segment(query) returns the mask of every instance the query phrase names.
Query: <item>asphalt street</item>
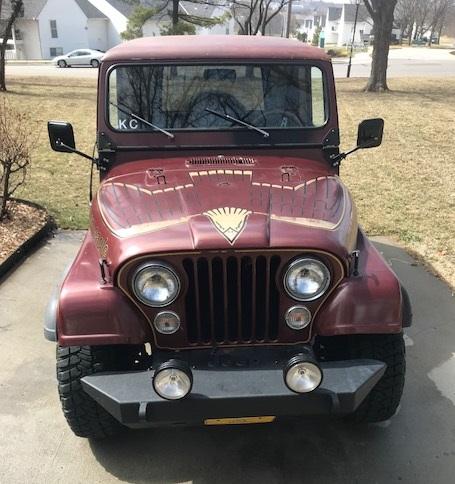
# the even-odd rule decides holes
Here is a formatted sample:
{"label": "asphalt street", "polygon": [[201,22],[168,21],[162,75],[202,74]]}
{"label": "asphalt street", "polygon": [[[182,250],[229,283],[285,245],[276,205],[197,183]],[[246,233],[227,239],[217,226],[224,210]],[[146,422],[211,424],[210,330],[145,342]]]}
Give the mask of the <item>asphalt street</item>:
{"label": "asphalt street", "polygon": [[[455,76],[455,55],[451,55],[449,49],[405,48],[391,49],[389,56],[388,77],[428,77]],[[49,64],[34,65],[30,64],[23,65],[7,64],[6,71],[8,76],[29,77],[35,77],[44,76],[70,78],[97,78],[98,70],[93,68],[77,67],[62,69]],[[352,60],[351,77],[368,77],[371,69],[371,55],[365,51],[355,55]],[[335,58],[333,61],[335,78],[346,78],[348,60],[344,58]]]}
{"label": "asphalt street", "polygon": [[0,284],[0,483],[102,483],[119,482],[142,483],[150,482],[239,483],[375,483],[452,484],[455,476],[455,296],[446,285],[430,274],[402,250],[383,240],[375,243],[410,291],[414,312],[414,325],[406,331],[408,362],[407,381],[400,411],[391,421],[376,425],[354,426],[340,421],[315,419],[252,426],[170,429],[131,431],[121,438],[110,441],[92,442],[75,437],[67,427],[60,409],[55,382],[55,349],[53,344],[45,341],[42,335],[42,318],[46,302],[63,269],[74,258],[83,234],[79,232],[60,232],[32,255]]}

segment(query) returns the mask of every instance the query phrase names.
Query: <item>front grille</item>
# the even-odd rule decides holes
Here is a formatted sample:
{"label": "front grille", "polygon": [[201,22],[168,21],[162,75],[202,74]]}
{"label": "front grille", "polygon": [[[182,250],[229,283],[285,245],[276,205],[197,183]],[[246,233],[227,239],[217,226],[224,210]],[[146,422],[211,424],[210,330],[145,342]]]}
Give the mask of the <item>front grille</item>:
{"label": "front grille", "polygon": [[217,165],[224,164],[247,165],[253,165],[257,162],[253,157],[243,156],[230,156],[219,155],[215,156],[194,157],[187,160],[187,165]]}
{"label": "front grille", "polygon": [[276,283],[278,270],[280,265],[280,257],[276,255],[260,255],[228,256],[222,257],[216,255],[207,257],[185,258],[182,263],[189,281],[185,302],[187,336],[190,343],[194,345],[220,344],[265,343],[276,341],[278,334],[279,306],[279,294]]}

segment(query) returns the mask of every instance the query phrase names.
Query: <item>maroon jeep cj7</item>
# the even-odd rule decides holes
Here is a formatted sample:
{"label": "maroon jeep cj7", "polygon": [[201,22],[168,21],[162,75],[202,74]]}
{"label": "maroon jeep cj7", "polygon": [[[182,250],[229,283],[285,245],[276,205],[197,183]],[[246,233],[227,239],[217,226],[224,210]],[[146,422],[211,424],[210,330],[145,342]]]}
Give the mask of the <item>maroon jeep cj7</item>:
{"label": "maroon jeep cj7", "polygon": [[[289,39],[240,36],[186,36],[136,39],[113,48],[104,57],[99,70],[96,159],[77,151],[71,124],[57,121],[48,122],[52,149],[86,156],[100,171],[100,186],[91,204],[90,227],[77,256],[49,304],[45,319],[45,336],[57,344],[57,378],[63,412],[72,430],[79,436],[101,438],[128,427],[187,424],[225,424],[267,422],[286,417],[328,414],[346,416],[358,422],[385,421],[395,413],[402,394],[405,372],[403,328],[411,324],[411,310],[406,290],[358,226],[354,202],[338,175],[340,162],[350,153],[340,152],[336,96],[331,62],[323,51]],[[379,146],[382,139],[383,119],[367,119],[360,124],[355,150]]]}

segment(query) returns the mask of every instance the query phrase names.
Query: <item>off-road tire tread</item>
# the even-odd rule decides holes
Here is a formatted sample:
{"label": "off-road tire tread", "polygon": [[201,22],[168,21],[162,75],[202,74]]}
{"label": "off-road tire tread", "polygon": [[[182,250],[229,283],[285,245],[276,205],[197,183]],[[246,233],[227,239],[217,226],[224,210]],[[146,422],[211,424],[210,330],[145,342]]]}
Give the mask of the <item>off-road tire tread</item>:
{"label": "off-road tire tread", "polygon": [[353,414],[349,415],[346,419],[359,423],[370,423],[384,421],[392,417],[396,412],[400,402],[404,386],[406,365],[403,333],[398,334],[360,335],[341,336],[322,338],[327,360],[332,361],[348,359],[374,359],[386,363],[387,367],[385,373],[366,398]]}
{"label": "off-road tire tread", "polygon": [[77,436],[96,439],[101,439],[114,436],[124,429],[122,425],[96,402],[83,390],[80,379],[88,375],[101,371],[105,371],[113,369],[111,364],[112,350],[107,347],[76,346],[66,347],[57,346],[57,373],[58,389],[63,412],[70,427]]}

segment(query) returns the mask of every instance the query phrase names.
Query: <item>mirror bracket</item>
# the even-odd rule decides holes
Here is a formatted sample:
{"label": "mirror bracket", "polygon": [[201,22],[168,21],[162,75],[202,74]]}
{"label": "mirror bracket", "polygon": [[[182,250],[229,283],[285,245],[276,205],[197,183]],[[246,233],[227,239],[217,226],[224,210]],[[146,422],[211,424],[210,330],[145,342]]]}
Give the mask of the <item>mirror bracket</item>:
{"label": "mirror bracket", "polygon": [[84,153],[72,147],[67,145],[64,143],[59,139],[57,139],[55,143],[56,143],[56,145],[66,149],[68,152],[76,154],[91,161],[97,165],[98,166],[97,160],[91,156]]}
{"label": "mirror bracket", "polygon": [[343,160],[349,155],[353,153],[362,148],[361,146],[358,146],[353,149],[349,151],[345,152],[342,152],[331,156],[330,159],[333,168],[334,167],[338,167],[341,163],[342,159]]}

